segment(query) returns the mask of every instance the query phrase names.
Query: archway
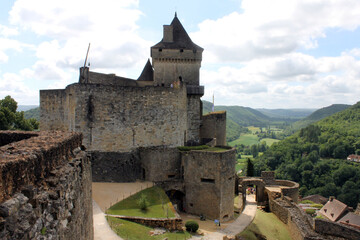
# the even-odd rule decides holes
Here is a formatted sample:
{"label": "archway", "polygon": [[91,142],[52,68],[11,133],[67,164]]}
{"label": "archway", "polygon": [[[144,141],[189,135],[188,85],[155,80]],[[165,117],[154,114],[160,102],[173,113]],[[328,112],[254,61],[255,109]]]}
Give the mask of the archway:
{"label": "archway", "polygon": [[173,205],[176,210],[180,211],[184,211],[185,202],[185,194],[182,192],[181,191],[172,189],[173,190],[166,191],[166,193]]}

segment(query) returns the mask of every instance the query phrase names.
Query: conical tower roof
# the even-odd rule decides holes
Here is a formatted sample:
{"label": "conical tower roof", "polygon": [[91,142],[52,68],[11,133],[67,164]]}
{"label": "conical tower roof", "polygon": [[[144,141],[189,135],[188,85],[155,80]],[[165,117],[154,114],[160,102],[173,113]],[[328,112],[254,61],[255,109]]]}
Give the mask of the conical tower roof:
{"label": "conical tower roof", "polygon": [[173,33],[173,40],[172,42],[168,42],[164,41],[164,39],[152,47],[153,48],[175,49],[186,49],[203,51],[203,48],[202,48],[194,43],[192,41],[186,31],[177,17],[176,13],[175,12],[175,16],[170,25],[172,27]]}
{"label": "conical tower roof", "polygon": [[153,68],[149,59],[148,60],[141,74],[137,80],[142,81],[153,81],[154,72]]}

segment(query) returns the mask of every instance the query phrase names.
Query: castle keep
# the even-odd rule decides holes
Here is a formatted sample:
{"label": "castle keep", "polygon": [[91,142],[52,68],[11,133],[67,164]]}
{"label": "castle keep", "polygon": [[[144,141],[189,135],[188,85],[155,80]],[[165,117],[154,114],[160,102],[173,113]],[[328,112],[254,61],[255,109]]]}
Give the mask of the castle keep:
{"label": "castle keep", "polygon": [[178,207],[191,213],[202,214],[210,218],[224,220],[233,216],[233,202],[235,163],[235,149],[230,149],[220,152],[193,151],[185,152],[179,151],[177,147],[210,143],[214,146],[226,146],[226,112],[213,113],[203,116],[201,98],[204,93],[204,87],[200,85],[200,71],[203,49],[192,42],[176,15],[170,25],[164,25],[163,39],[151,48],[152,62],[148,61],[138,79],[130,79],[110,74],[104,74],[90,71],[87,67],[80,68],[80,75],[78,83],[68,85],[65,89],[40,91],[41,130],[58,130],[79,132],[83,133],[83,144],[91,158],[93,181],[102,181],[119,182],[141,180],[152,181],[162,186],[179,206]]}

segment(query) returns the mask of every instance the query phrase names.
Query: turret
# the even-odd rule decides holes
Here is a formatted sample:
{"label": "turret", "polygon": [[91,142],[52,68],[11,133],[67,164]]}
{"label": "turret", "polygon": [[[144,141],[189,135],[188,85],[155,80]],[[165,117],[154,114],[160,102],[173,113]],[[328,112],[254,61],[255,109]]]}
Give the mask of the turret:
{"label": "turret", "polygon": [[161,86],[168,86],[177,81],[185,82],[188,86],[191,85],[199,86],[199,73],[201,65],[202,55],[203,49],[194,43],[192,41],[177,17],[175,12],[175,16],[170,25],[164,25],[163,39],[158,43],[151,47],[151,54],[154,70],[154,84]]}

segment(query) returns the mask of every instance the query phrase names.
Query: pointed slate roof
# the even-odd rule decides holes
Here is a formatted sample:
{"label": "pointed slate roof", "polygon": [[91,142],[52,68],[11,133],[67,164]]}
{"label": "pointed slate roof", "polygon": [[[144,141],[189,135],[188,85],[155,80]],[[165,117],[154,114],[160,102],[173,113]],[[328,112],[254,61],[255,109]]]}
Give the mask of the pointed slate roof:
{"label": "pointed slate roof", "polygon": [[150,61],[149,58],[142,72],[137,80],[142,81],[153,81],[154,72]]}
{"label": "pointed slate roof", "polygon": [[164,42],[164,40],[161,41],[152,47],[153,48],[176,49],[186,49],[203,51],[203,48],[202,48],[194,43],[192,41],[186,31],[177,17],[177,15],[175,12],[175,16],[170,25],[173,29],[173,42]]}

